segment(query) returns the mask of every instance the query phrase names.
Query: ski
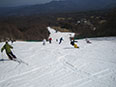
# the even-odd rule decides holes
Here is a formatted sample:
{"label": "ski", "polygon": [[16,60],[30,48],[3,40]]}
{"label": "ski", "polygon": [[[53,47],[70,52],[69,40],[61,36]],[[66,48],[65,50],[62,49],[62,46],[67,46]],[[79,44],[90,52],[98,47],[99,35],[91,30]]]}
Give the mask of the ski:
{"label": "ski", "polygon": [[24,61],[20,59],[13,59],[13,61],[18,62],[20,65],[22,63],[26,65],[30,65]]}

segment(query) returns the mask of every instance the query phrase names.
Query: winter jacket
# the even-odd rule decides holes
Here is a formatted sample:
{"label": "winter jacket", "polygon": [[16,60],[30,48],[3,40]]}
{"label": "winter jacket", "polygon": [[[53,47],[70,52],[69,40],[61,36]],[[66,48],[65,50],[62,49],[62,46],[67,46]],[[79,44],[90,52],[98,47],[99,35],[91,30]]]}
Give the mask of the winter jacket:
{"label": "winter jacket", "polygon": [[74,43],[76,42],[78,42],[73,40],[69,43],[72,45],[76,44]]}
{"label": "winter jacket", "polygon": [[74,45],[75,41],[73,39],[70,44],[73,45]]}
{"label": "winter jacket", "polygon": [[1,51],[2,53],[5,48],[6,53],[10,53],[12,51],[10,50],[14,48],[13,47],[7,43],[1,48]]}

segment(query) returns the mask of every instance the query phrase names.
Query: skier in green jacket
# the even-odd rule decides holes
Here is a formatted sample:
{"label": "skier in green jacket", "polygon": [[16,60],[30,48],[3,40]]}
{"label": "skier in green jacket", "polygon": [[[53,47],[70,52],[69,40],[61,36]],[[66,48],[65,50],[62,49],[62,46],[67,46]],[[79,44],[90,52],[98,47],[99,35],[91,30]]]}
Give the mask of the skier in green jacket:
{"label": "skier in green jacket", "polygon": [[10,60],[16,59],[16,56],[12,53],[11,49],[12,49],[14,48],[10,45],[9,45],[7,41],[6,41],[5,45],[1,48],[1,52],[3,52],[4,48],[5,50],[7,55]]}

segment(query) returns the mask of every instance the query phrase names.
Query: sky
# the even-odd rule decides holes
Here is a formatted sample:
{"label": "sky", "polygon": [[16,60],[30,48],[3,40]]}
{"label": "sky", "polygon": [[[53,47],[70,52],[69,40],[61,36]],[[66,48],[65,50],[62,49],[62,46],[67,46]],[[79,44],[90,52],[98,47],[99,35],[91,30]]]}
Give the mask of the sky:
{"label": "sky", "polygon": [[51,1],[53,0],[0,0],[0,7],[11,7],[23,5],[30,5],[37,4],[46,3]]}

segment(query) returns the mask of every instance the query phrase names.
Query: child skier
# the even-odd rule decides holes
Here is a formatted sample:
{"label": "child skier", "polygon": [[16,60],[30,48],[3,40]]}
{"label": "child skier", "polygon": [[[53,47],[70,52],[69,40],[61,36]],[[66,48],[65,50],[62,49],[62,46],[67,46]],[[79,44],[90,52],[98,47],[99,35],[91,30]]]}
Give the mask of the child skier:
{"label": "child skier", "polygon": [[70,44],[73,46],[75,47],[73,48],[79,48],[79,46],[76,46],[78,45],[74,43],[78,41],[71,40]]}
{"label": "child skier", "polygon": [[11,49],[12,49],[14,48],[10,45],[9,45],[7,41],[6,41],[5,45],[1,48],[1,52],[3,52],[4,48],[5,50],[7,55],[10,60],[12,60],[16,59],[16,56],[12,53]]}

